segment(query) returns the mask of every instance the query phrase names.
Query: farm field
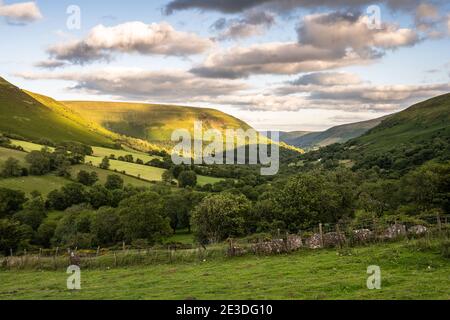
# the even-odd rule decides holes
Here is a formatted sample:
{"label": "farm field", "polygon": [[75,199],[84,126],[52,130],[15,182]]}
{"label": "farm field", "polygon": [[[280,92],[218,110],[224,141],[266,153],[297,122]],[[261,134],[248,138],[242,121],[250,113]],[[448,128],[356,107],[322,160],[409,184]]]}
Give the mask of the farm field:
{"label": "farm field", "polygon": [[[361,247],[340,253],[335,250],[311,251],[303,251],[290,255],[260,257],[254,256],[247,256],[236,258],[221,258],[195,263],[181,263],[98,270],[81,270],[82,291],[70,292],[66,290],[67,275],[64,270],[58,271],[0,271],[0,299],[180,299],[281,299],[285,300],[310,299],[439,299],[446,300],[450,298],[449,282],[450,266],[449,260],[432,251],[418,251],[409,244],[401,243],[381,244],[369,247]],[[371,265],[377,265],[381,267],[382,286],[381,290],[368,290],[366,284],[368,276],[366,268]]]}
{"label": "farm field", "polygon": [[115,173],[108,170],[104,170],[97,167],[92,166],[84,164],[82,165],[75,165],[70,168],[70,172],[73,179],[75,179],[79,171],[83,170],[88,172],[92,172],[92,171],[96,172],[99,178],[99,183],[104,184],[106,181],[108,175],[115,174],[120,176],[123,180],[125,185],[129,184],[136,187],[148,187],[152,185],[151,182],[146,181],[142,180],[119,173]]}
{"label": "farm field", "polygon": [[[111,171],[124,172],[128,175],[136,177],[139,177],[144,180],[151,181],[162,181],[162,175],[166,170],[154,167],[142,165],[115,160],[109,160],[110,166],[109,170]],[[94,166],[99,166],[103,160],[100,157],[86,156],[85,163],[90,163]]]}
{"label": "farm field", "polygon": [[92,148],[94,152],[94,156],[98,157],[102,157],[102,158],[106,156],[108,157],[113,154],[116,158],[120,156],[132,155],[134,159],[134,160],[139,159],[143,160],[145,164],[146,163],[154,159],[160,157],[151,156],[147,154],[135,151],[123,150],[118,150],[100,147],[92,147]]}
{"label": "farm field", "polygon": [[27,162],[25,161],[26,153],[21,151],[5,148],[0,147],[0,165],[2,165],[8,158],[12,157],[20,161],[23,165]]}
{"label": "farm field", "polygon": [[70,180],[50,174],[51,175],[39,176],[31,176],[12,178],[4,179],[0,179],[0,187],[15,190],[23,191],[25,194],[29,194],[34,191],[38,191],[45,196],[55,189],[59,189],[70,182]]}
{"label": "farm field", "polygon": [[[110,171],[115,171],[119,173],[125,172],[127,176],[131,176],[148,181],[153,181],[157,182],[162,180],[162,174],[167,170],[159,168],[131,163],[115,160],[110,160]],[[98,166],[104,157],[113,154],[117,157],[132,154],[135,160],[139,158],[145,162],[147,162],[157,157],[150,156],[144,153],[127,151],[98,147],[92,147],[94,151],[94,156],[86,156],[86,163],[90,163],[94,166]],[[11,140],[14,145],[21,146],[24,150],[28,152],[41,150],[44,146],[30,142],[15,140]],[[220,178],[202,176],[198,175],[198,185],[213,184],[224,180]],[[0,162],[3,159],[1,151],[0,152]],[[24,159],[25,154],[21,153]],[[5,161],[8,157],[6,155]],[[54,150],[51,147],[50,150]]]}

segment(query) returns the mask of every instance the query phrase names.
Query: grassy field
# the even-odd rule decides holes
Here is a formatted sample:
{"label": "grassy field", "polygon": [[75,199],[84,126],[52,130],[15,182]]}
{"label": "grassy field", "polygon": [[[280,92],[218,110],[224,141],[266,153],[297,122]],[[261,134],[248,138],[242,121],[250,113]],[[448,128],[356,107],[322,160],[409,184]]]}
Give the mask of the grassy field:
{"label": "grassy field", "polygon": [[4,179],[0,179],[0,187],[6,188],[14,190],[18,190],[22,191],[27,194],[29,194],[34,191],[38,191],[45,196],[52,191],[56,189],[59,189],[70,182],[68,179],[63,178],[52,175],[47,175],[43,176],[32,176],[13,178]]}
{"label": "grassy field", "polygon": [[[12,145],[21,147],[27,152],[37,151],[41,151],[45,146],[38,144],[26,141],[11,139],[11,141]],[[50,147],[46,147],[50,150],[49,151],[53,152],[54,150],[54,148]]]}
{"label": "grassy field", "polygon": [[127,185],[129,184],[136,187],[149,187],[152,185],[151,182],[146,181],[118,173],[115,173],[108,170],[104,170],[97,167],[92,166],[88,165],[77,165],[71,167],[70,172],[73,179],[76,179],[78,173],[82,170],[89,172],[95,171],[99,178],[99,183],[104,184],[106,181],[108,175],[115,174],[120,176],[124,180],[124,184]]}
{"label": "grassy field", "polygon": [[25,162],[26,153],[24,152],[19,151],[0,147],[0,165],[2,165],[8,158],[12,157],[20,161],[22,165],[25,165],[26,161]]}
{"label": "grassy field", "polygon": [[[71,182],[70,180],[49,174],[44,176],[32,176],[4,179],[0,179],[0,187],[16,190],[20,190],[28,194],[36,190],[45,196],[53,190],[58,189]],[[136,187],[149,187],[153,184],[150,182],[142,180],[119,173],[115,173],[110,171],[87,165],[77,165],[70,168],[72,179],[76,179],[77,174],[81,169],[89,172],[96,171],[99,177],[99,183],[104,184],[108,175],[117,174],[123,178],[125,186],[129,184]],[[1,150],[0,151],[0,164],[1,162]]]}
{"label": "grassy field", "polygon": [[189,244],[193,244],[194,242],[194,237],[192,233],[189,233],[187,229],[185,230],[179,230],[172,236],[168,238],[165,242],[166,243],[176,243]]}
{"label": "grassy field", "polygon": [[139,159],[143,160],[145,164],[146,163],[154,159],[160,157],[151,156],[147,154],[135,151],[122,150],[118,150],[100,147],[93,147],[94,155],[94,156],[98,157],[102,157],[113,155],[117,158],[121,156],[132,155],[135,161]]}
{"label": "grassy field", "polygon": [[[141,178],[148,181],[162,181],[162,175],[166,170],[154,167],[142,165],[115,160],[110,160],[110,171],[124,172],[128,175]],[[92,163],[92,165],[97,166],[101,164],[102,158],[98,157],[86,156],[86,163]]]}
{"label": "grassy field", "polygon": [[[264,257],[248,256],[237,258],[216,258],[212,260],[193,263],[182,263],[112,269],[81,271],[82,290],[78,292],[69,292],[66,288],[67,274],[63,271],[0,271],[0,299],[250,299],[399,299],[441,299],[446,300],[450,298],[450,261],[431,251],[419,252],[403,242],[356,248],[343,254],[334,250],[312,251],[301,251],[296,254]],[[368,290],[366,285],[367,277],[367,268],[371,265],[377,265],[381,267],[382,286],[381,290]]]}

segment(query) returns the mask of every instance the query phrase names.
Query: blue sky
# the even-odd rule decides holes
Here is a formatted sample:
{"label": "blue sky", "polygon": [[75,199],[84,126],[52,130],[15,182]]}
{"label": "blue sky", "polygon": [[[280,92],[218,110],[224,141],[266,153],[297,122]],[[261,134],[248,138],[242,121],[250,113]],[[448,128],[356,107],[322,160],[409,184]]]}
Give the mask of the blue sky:
{"label": "blue sky", "polygon": [[[25,16],[20,7],[13,7],[25,1],[4,0],[0,7],[0,35],[2,39],[0,62],[0,75],[22,88],[48,95],[61,100],[113,100],[170,103],[217,108],[241,118],[258,129],[299,130],[322,130],[335,125],[379,117],[402,109],[417,101],[449,91],[450,67],[450,25],[449,6],[444,0],[426,4],[410,0],[411,6],[394,8],[390,0],[383,0],[379,7],[381,11],[381,28],[372,31],[364,29],[367,2],[363,0],[361,6],[338,6],[330,0],[331,5],[319,8],[305,4],[304,0],[286,1],[265,0],[265,5],[244,6],[248,1],[241,1],[243,8],[234,5],[232,12],[219,1],[182,0],[164,1],[59,1],[41,0],[31,4]],[[81,29],[71,31],[65,26],[69,15],[65,12],[70,5],[78,5],[81,11]],[[169,14],[163,12],[168,8],[180,8],[180,3],[184,7]],[[53,68],[42,68],[42,61],[51,64]],[[221,21],[220,28],[213,28],[214,23]],[[283,3],[298,4],[287,8]],[[80,53],[81,48],[91,50]],[[166,36],[155,35],[158,31]]]}

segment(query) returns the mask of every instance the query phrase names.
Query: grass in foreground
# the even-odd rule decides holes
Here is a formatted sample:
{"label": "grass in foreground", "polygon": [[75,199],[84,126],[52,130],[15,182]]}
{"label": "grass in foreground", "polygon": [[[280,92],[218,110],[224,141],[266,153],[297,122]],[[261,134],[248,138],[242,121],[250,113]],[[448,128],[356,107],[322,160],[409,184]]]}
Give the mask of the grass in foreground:
{"label": "grass in foreground", "polygon": [[[67,275],[64,271],[44,272],[36,271],[12,272],[0,272],[0,299],[450,299],[449,283],[450,261],[431,251],[420,252],[404,243],[383,244],[353,249],[341,255],[335,250],[313,251],[303,251],[290,255],[264,257],[248,256],[237,258],[220,258],[210,261],[191,263],[165,264],[104,270],[90,270],[82,271],[82,290],[78,292],[69,292],[66,288]],[[382,290],[367,290],[366,283],[368,276],[366,272],[369,265],[381,266]]]}

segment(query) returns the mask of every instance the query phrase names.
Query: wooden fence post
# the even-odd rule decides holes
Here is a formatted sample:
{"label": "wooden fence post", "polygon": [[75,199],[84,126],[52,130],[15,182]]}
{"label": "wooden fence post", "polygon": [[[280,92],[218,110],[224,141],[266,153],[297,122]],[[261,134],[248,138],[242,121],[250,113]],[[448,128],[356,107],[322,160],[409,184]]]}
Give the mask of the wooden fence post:
{"label": "wooden fence post", "polygon": [[55,254],[53,259],[54,261],[54,267],[56,271],[57,269],[57,258],[59,250],[59,247],[57,247],[55,251]]}
{"label": "wooden fence post", "polygon": [[117,266],[117,256],[115,250],[114,252],[114,262],[116,268]]}
{"label": "wooden fence post", "polygon": [[342,249],[341,236],[341,234],[339,224],[336,224],[336,230],[338,238],[338,244],[340,249]]}
{"label": "wooden fence post", "polygon": [[320,238],[320,242],[322,249],[324,246],[323,230],[322,224],[323,223],[319,223],[319,228]]}
{"label": "wooden fence post", "polygon": [[100,246],[98,246],[96,254],[97,258],[98,257],[100,253]]}
{"label": "wooden fence post", "polygon": [[441,221],[439,213],[438,212],[436,219],[437,217],[437,223],[439,232],[443,231],[442,230],[442,228]]}

